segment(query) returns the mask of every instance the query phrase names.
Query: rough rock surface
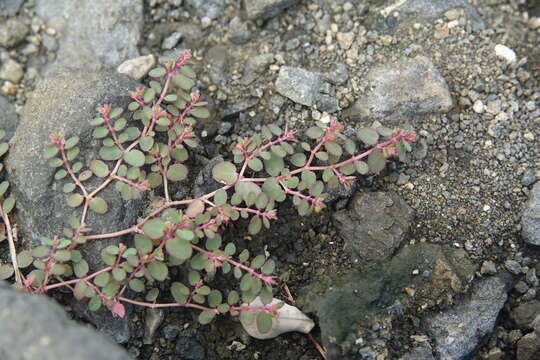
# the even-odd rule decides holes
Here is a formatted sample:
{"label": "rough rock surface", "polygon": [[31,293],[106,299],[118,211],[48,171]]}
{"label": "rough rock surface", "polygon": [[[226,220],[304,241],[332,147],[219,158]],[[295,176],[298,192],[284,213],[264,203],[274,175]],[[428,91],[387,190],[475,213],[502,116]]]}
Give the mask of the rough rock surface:
{"label": "rough rock surface", "polygon": [[[362,325],[357,319],[382,319],[393,305],[408,302],[404,288],[415,289],[415,303],[436,304],[445,294],[465,291],[474,274],[474,267],[468,258],[464,250],[451,248],[433,244],[419,243],[404,248],[391,258],[376,264],[353,270],[349,273],[331,278],[322,276],[302,289],[297,300],[300,307],[304,312],[315,312],[319,318],[323,343],[333,359],[341,359],[343,349],[350,349],[347,354],[356,352],[359,346],[355,341]],[[438,269],[442,268],[447,270],[443,273]]]}
{"label": "rough rock surface", "polygon": [[1,1],[0,2],[0,16],[14,16],[18,12],[22,5],[24,0],[3,0]]}
{"label": "rough rock surface", "polygon": [[248,18],[253,20],[258,19],[266,20],[277,15],[287,8],[292,6],[299,2],[296,0],[244,0],[244,5],[246,12]]}
{"label": "rough rock surface", "polygon": [[[126,95],[128,90],[134,89],[137,83],[124,76],[106,72],[77,72],[67,71],[52,76],[38,85],[32,99],[28,101],[21,115],[21,122],[11,141],[11,146],[6,163],[13,193],[17,200],[17,222],[25,239],[31,239],[35,244],[42,235],[50,237],[61,234],[70,215],[80,217],[81,208],[73,209],[66,204],[66,196],[62,191],[62,186],[68,180],[54,181],[55,169],[49,166],[43,155],[45,145],[49,142],[49,135],[53,130],[67,138],[76,135],[80,137],[80,153],[77,159],[87,166],[90,161],[98,158],[99,143],[92,138],[93,127],[89,124],[96,114],[96,107],[101,104],[110,103],[114,106],[126,106],[130,99]],[[121,230],[133,225],[142,210],[142,201],[138,200],[124,201],[113,186],[109,186],[101,193],[108,203],[108,212],[102,216],[90,211],[86,222],[97,234]],[[103,241],[93,241],[82,247],[83,255],[92,269],[96,269],[102,264],[100,252],[103,248],[121,240],[117,238]],[[103,331],[113,333],[113,329],[126,329],[124,333],[116,331],[115,338],[120,341],[125,341],[129,336],[129,329],[119,323],[127,323],[128,316],[123,319],[115,318],[108,311],[105,319],[95,323]],[[84,183],[90,188],[95,188],[103,181],[94,177]]]}
{"label": "rough rock surface", "polygon": [[330,112],[334,112],[339,108],[335,96],[335,87],[328,82],[324,81],[321,73],[313,72],[300,68],[286,66],[282,66],[278,75],[275,85],[277,92],[297,103],[323,111]]}
{"label": "rough rock surface", "polygon": [[0,96],[0,130],[5,130],[6,134],[5,138],[1,141],[6,141],[10,139],[13,135],[19,123],[19,118],[15,111],[15,107],[10,103],[2,96]]}
{"label": "rough rock surface", "polygon": [[401,199],[394,193],[373,192],[375,193],[357,193],[350,202],[348,210],[343,210],[333,214],[333,219],[339,235],[344,239],[346,246],[356,254],[359,260],[363,263],[374,260],[381,260],[391,255],[397,249],[407,233],[414,216],[414,211]]}
{"label": "rough rock surface", "polygon": [[130,360],[131,358],[126,352],[89,328],[78,325],[70,320],[60,306],[43,296],[30,295],[14,291],[6,282],[0,282],[0,360],[56,360],[60,359],[93,360]]}
{"label": "rough rock surface", "polygon": [[452,107],[453,103],[447,83],[429,59],[424,56],[418,56],[413,59],[403,59],[395,63],[387,63],[375,67],[367,74],[365,79],[368,84],[368,92],[358,100],[349,111],[350,117],[358,119],[383,119],[387,121],[401,117],[410,118],[415,115],[437,112],[446,112]]}
{"label": "rough rock surface", "polygon": [[530,300],[532,301],[525,302],[516,307],[510,314],[510,317],[518,327],[523,329],[530,328],[534,319],[540,312],[540,301],[536,300]]}
{"label": "rough rock surface", "polygon": [[188,8],[196,15],[200,17],[206,17],[210,19],[214,19],[218,17],[221,13],[225,5],[225,2],[221,0],[186,0],[185,2]]}
{"label": "rough rock surface", "polygon": [[64,68],[92,70],[100,70],[103,66],[110,67],[116,67],[125,60],[139,56],[138,45],[143,24],[143,2],[139,0],[103,0],[76,2],[69,0],[37,0],[35,9],[38,15],[45,20],[48,26],[56,30],[60,34],[56,61],[52,64],[50,68]]}
{"label": "rough rock surface", "polygon": [[22,41],[28,32],[28,27],[25,23],[18,19],[14,18],[9,18],[7,21],[0,23],[0,46],[7,47],[11,47],[16,45]]}
{"label": "rough rock surface", "polygon": [[424,323],[427,330],[432,336],[435,345],[434,349],[440,360],[455,360],[462,359],[474,351],[484,336],[493,330],[499,313],[507,300],[508,283],[500,276],[484,278],[476,284],[471,291],[470,296],[453,308],[424,319]]}
{"label": "rough rock surface", "polygon": [[525,241],[526,242],[532,245],[540,246],[540,180],[533,187],[530,193],[529,198],[523,210],[521,222],[522,226],[522,236]]}
{"label": "rough rock surface", "polygon": [[536,360],[540,359],[540,340],[535,333],[529,333],[522,337],[517,343],[517,360]]}
{"label": "rough rock surface", "polygon": [[[441,17],[446,12],[453,9],[459,9],[463,11],[471,21],[474,30],[481,30],[485,28],[484,21],[474,6],[473,6],[466,0],[408,0],[402,1],[388,0],[378,1],[378,6],[371,9],[372,17],[368,23],[370,27],[379,31],[390,31],[402,24],[410,24],[416,22],[426,22],[434,20]],[[393,15],[398,12],[397,18]]]}

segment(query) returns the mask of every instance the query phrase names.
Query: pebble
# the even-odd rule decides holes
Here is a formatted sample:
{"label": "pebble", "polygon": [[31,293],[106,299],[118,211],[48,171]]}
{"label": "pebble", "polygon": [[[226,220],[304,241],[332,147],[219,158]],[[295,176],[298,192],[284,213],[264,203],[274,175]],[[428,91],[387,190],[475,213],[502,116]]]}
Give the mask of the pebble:
{"label": "pebble", "polygon": [[517,57],[515,51],[510,48],[506,46],[501,44],[497,44],[494,49],[496,56],[497,56],[507,61],[507,63],[514,63],[517,61]]}
{"label": "pebble", "polygon": [[483,102],[481,100],[477,100],[474,102],[473,109],[476,113],[480,114],[484,112],[484,107],[485,109]]}
{"label": "pebble", "polygon": [[23,67],[13,59],[9,58],[4,61],[0,67],[0,79],[3,80],[10,81],[11,83],[18,84],[22,78],[24,74],[23,73]]}
{"label": "pebble", "polygon": [[493,275],[497,272],[495,263],[492,261],[484,261],[482,264],[481,269],[480,271],[482,275]]}
{"label": "pebble", "polygon": [[8,48],[12,47],[18,44],[23,41],[29,30],[27,25],[21,21],[15,18],[10,18],[6,21],[0,22],[0,46]]}
{"label": "pebble", "polygon": [[508,260],[505,262],[505,266],[507,270],[516,275],[520,274],[522,269],[521,270],[521,266],[517,261],[513,260]]}
{"label": "pebble", "polygon": [[354,40],[355,34],[352,32],[348,32],[342,33],[344,32],[338,32],[336,35],[336,39],[338,43],[342,50],[349,50]]}
{"label": "pebble", "polygon": [[154,55],[151,54],[146,56],[142,56],[124,61],[117,69],[117,73],[125,74],[129,76],[134,79],[140,79],[146,75],[151,68],[155,65],[156,61]]}
{"label": "pebble", "polygon": [[182,37],[182,33],[178,32],[174,32],[171,34],[163,40],[161,48],[165,50],[170,50],[174,48],[178,43]]}

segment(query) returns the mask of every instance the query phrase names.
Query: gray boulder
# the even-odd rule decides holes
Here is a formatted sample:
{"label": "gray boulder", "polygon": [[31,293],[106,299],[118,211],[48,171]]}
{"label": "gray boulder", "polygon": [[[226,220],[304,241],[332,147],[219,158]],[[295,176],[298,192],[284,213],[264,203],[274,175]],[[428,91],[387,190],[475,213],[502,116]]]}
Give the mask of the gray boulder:
{"label": "gray boulder", "polygon": [[375,260],[381,260],[391,255],[399,247],[409,228],[414,216],[414,211],[408,206],[406,202],[393,193],[375,192],[373,193],[357,193],[349,203],[349,209],[336,212],[333,216],[334,224],[340,237],[344,239],[347,248],[353,251],[359,260],[364,263]]}
{"label": "gray boulder", "polygon": [[440,73],[429,59],[423,56],[418,56],[413,59],[406,58],[394,63],[383,64],[375,67],[366,75],[365,80],[367,84],[368,93],[360,97],[348,112],[349,117],[360,120],[375,119],[385,119],[385,122],[395,122],[404,118],[410,118],[416,115],[439,112],[445,113],[452,108],[453,103],[447,83]]}
{"label": "gray boulder", "polygon": [[4,130],[6,133],[6,137],[1,141],[8,141],[14,134],[19,122],[19,118],[15,111],[14,105],[8,102],[6,98],[0,95],[0,130]]}
{"label": "gray boulder", "polygon": [[533,187],[529,195],[529,199],[525,205],[522,214],[521,222],[522,228],[522,236],[525,242],[532,245],[540,246],[540,182],[537,182]]}
{"label": "gray boulder", "polygon": [[26,294],[13,290],[6,282],[0,282],[0,360],[56,360],[61,359],[84,360],[128,360],[132,358],[125,351],[88,327],[81,326],[70,320],[60,306],[44,296]]}
{"label": "gray boulder", "polygon": [[45,20],[48,26],[57,29],[59,42],[56,61],[52,64],[50,68],[64,68],[94,70],[98,70],[104,67],[116,67],[126,60],[139,56],[137,45],[140,39],[143,22],[143,0],[102,0],[75,2],[70,0],[37,0],[35,8],[38,15]]}
{"label": "gray boulder", "polygon": [[[61,235],[69,216],[81,217],[82,207],[75,209],[68,206],[62,187],[68,180],[54,181],[55,169],[49,166],[43,154],[51,132],[55,131],[67,138],[76,135],[80,138],[80,153],[77,159],[87,168],[90,161],[99,158],[98,153],[101,143],[92,138],[93,127],[89,123],[96,115],[96,109],[98,105],[110,103],[113,107],[126,106],[130,100],[128,92],[136,87],[137,83],[124,76],[106,72],[78,72],[69,71],[58,73],[39,83],[23,110],[20,124],[11,141],[11,146],[6,162],[7,172],[17,203],[17,222],[22,233],[21,239],[30,239],[35,245],[39,244],[39,237]],[[108,213],[100,215],[90,211],[86,222],[94,234],[111,232],[124,229],[134,225],[143,208],[143,200],[124,201],[114,186],[108,186],[100,194],[108,203]],[[100,254],[102,249],[109,245],[119,243],[120,237],[92,242],[80,247],[85,259],[94,271],[103,265]],[[127,316],[123,319],[115,318],[107,312],[107,320],[94,323],[100,328],[107,332],[109,328],[124,329],[127,333],[115,332],[115,338],[122,343],[129,338],[129,327],[117,323],[127,322]],[[84,183],[90,189],[94,189],[104,180],[93,177]],[[129,237],[122,240],[128,242]]]}
{"label": "gray boulder", "polygon": [[316,72],[312,72],[301,68],[286,66],[282,66],[278,75],[275,86],[277,92],[295,102],[321,111],[334,112],[338,110],[338,105],[334,86],[323,79],[323,74]]}
{"label": "gray boulder", "polygon": [[254,20],[258,19],[265,20],[271,18],[277,15],[286,9],[298,3],[298,0],[244,0],[244,5],[246,12],[247,18]]}
{"label": "gray boulder", "polygon": [[16,15],[23,3],[23,0],[3,0],[1,1],[0,2],[0,16],[6,16],[4,17],[12,16]]}
{"label": "gray boulder", "polygon": [[425,327],[434,340],[434,349],[440,360],[456,360],[463,359],[474,351],[485,335],[492,332],[497,320],[499,313],[502,309],[507,299],[507,292],[510,288],[508,280],[500,276],[481,279],[470,292],[470,296],[456,306],[446,311],[437,313],[423,320]]}

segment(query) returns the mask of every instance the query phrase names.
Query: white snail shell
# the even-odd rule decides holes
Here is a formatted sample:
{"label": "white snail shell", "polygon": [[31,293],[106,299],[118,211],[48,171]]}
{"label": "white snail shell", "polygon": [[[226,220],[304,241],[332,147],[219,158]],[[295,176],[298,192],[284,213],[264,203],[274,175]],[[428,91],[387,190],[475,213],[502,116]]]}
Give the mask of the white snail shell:
{"label": "white snail shell", "polygon": [[[297,308],[288,304],[284,304],[281,308],[277,310],[277,316],[273,317],[272,322],[272,326],[269,332],[265,333],[260,333],[257,327],[256,321],[254,321],[248,325],[242,322],[242,325],[245,331],[251,336],[258,339],[269,339],[274,338],[286,332],[297,331],[307,334],[311,331],[315,324],[313,321]],[[261,306],[264,305],[258,296],[254,301],[248,305]],[[274,298],[271,303],[271,305],[280,303],[283,301]],[[258,310],[259,312],[264,310]]]}

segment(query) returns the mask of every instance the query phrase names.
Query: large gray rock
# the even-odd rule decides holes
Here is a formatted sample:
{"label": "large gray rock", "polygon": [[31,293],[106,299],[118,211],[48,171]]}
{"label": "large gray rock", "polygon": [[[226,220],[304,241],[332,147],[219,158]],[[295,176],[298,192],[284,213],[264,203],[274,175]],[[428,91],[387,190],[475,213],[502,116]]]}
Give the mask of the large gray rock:
{"label": "large gray rock", "polygon": [[0,130],[4,130],[6,133],[6,137],[1,141],[6,141],[10,139],[13,135],[19,123],[19,118],[15,111],[13,104],[9,103],[5,97],[0,96]]}
{"label": "large gray rock", "polygon": [[[378,263],[362,266],[346,274],[320,276],[301,290],[297,299],[300,308],[305,312],[314,312],[318,316],[323,344],[328,351],[330,359],[353,359],[363,345],[356,342],[358,335],[369,331],[370,325],[386,318],[395,304],[402,304],[403,311],[408,308],[415,310],[420,306],[439,306],[447,301],[449,294],[465,292],[474,275],[475,268],[464,250],[441,246],[435,244],[419,243],[402,248],[395,256]],[[405,288],[416,289],[413,299],[406,295]]]}
{"label": "large gray rock", "polygon": [[533,187],[529,195],[529,199],[525,205],[523,210],[521,222],[522,228],[522,236],[524,241],[532,245],[540,246],[540,182],[537,182]]}
{"label": "large gray rock", "polygon": [[533,328],[533,322],[540,313],[540,301],[536,300],[530,300],[532,301],[525,302],[514,308],[510,313],[510,317],[516,325],[518,327],[524,329]]}
{"label": "large gray rock", "polygon": [[23,41],[25,37],[29,30],[28,26],[20,20],[15,18],[10,18],[5,21],[0,22],[0,46],[9,48],[18,44]]}
{"label": "large gray rock", "polygon": [[446,311],[438,313],[423,320],[425,327],[434,340],[434,349],[440,360],[456,360],[463,359],[474,351],[486,334],[491,333],[496,323],[497,318],[507,299],[507,292],[510,287],[508,282],[502,276],[481,279],[470,292],[470,296],[456,306]]}
{"label": "large gray rock", "polygon": [[388,121],[405,118],[410,118],[420,114],[440,112],[446,112],[452,108],[453,103],[447,83],[440,73],[429,59],[423,56],[418,56],[413,59],[406,58],[394,63],[388,63],[377,66],[370,70],[364,79],[367,83],[367,93],[358,99],[348,113],[350,117],[361,120],[370,119],[384,119]]}
{"label": "large gray rock", "polygon": [[286,66],[282,66],[275,84],[276,91],[294,102],[323,111],[329,112],[333,112],[337,111],[338,107],[335,91],[335,87],[331,84],[323,79],[323,74],[316,72],[312,72],[301,68]]}
{"label": "large gray rock", "polygon": [[244,5],[246,12],[247,17],[252,20],[259,19],[264,20],[268,19],[277,15],[289,7],[293,6],[299,2],[298,0],[244,0]]}
{"label": "large gray rock", "polygon": [[[376,5],[370,8],[370,13],[366,22],[367,27],[379,31],[395,31],[403,24],[422,23],[426,23],[442,17],[445,12],[454,9],[462,9],[471,23],[474,30],[481,30],[485,28],[484,22],[475,7],[466,0],[407,0],[403,1],[389,0],[368,0]],[[398,13],[398,17],[393,16]]]}
{"label": "large gray rock", "polygon": [[394,193],[376,192],[372,193],[357,193],[349,203],[349,209],[336,212],[333,216],[334,224],[340,237],[344,239],[347,248],[355,253],[361,262],[367,262],[375,260],[382,260],[391,255],[397,249],[407,233],[414,216],[414,211],[406,203]]}
{"label": "large gray rock", "polygon": [[24,0],[4,0],[0,1],[0,16],[12,16],[16,15],[20,8],[23,3]]}
{"label": "large gray rock", "polygon": [[186,0],[185,2],[189,10],[196,15],[200,17],[207,17],[210,19],[214,19],[220,16],[226,4],[226,2],[222,0]]}
{"label": "large gray rock", "polygon": [[139,56],[138,45],[143,24],[143,0],[101,0],[77,2],[69,0],[36,0],[36,13],[47,22],[48,26],[57,30],[59,35],[59,41],[56,61],[52,64],[51,68],[64,68],[92,70],[97,70],[103,67],[115,67],[121,64],[125,60]]}
{"label": "large gray rock", "polygon": [[0,360],[57,360],[62,359],[85,360],[128,360],[132,358],[126,352],[89,328],[81,326],[70,320],[60,306],[43,296],[24,294],[11,289],[7,283],[0,281]]}
{"label": "large gray rock", "polygon": [[[92,137],[93,128],[89,123],[96,115],[96,106],[111,103],[114,107],[127,105],[130,100],[128,92],[136,87],[137,83],[124,76],[106,72],[82,72],[66,71],[52,76],[38,84],[23,110],[19,127],[11,140],[11,146],[6,162],[7,172],[17,203],[17,222],[22,234],[21,239],[29,239],[38,245],[40,236],[51,237],[61,234],[69,216],[81,217],[82,207],[74,209],[67,205],[66,196],[62,191],[62,185],[69,180],[54,181],[55,168],[50,167],[43,155],[45,146],[49,141],[49,135],[53,130],[67,138],[76,135],[80,137],[80,153],[77,160],[82,162],[86,168],[91,160],[99,158],[98,153],[101,144]],[[99,193],[108,202],[108,213],[101,215],[91,211],[86,220],[93,233],[106,233],[124,229],[134,225],[144,205],[141,200],[124,201],[112,184]],[[85,259],[95,271],[102,266],[100,251],[108,245],[118,243],[121,239],[116,238],[98,241],[92,241],[81,247]],[[111,329],[130,329],[119,323],[127,322],[127,316],[123,319],[115,318],[108,312],[107,321],[101,321],[95,325],[106,332],[113,333]],[[88,188],[95,189],[103,180],[94,177],[84,183]],[[129,333],[118,333],[116,330],[115,337],[119,342],[129,338]],[[122,241],[130,241],[129,236]]]}

